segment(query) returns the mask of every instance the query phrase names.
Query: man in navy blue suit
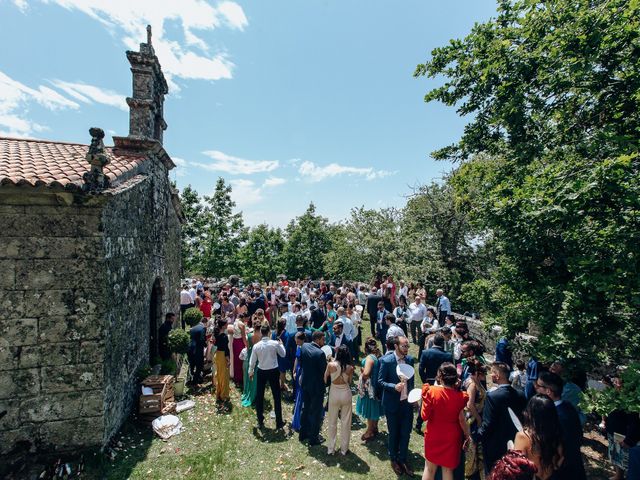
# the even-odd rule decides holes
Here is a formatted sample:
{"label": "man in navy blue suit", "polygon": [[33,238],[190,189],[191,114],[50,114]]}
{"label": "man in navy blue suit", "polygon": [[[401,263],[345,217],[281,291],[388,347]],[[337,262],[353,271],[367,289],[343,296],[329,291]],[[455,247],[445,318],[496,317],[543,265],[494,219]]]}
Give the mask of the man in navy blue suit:
{"label": "man in navy blue suit", "polygon": [[407,337],[393,337],[394,350],[390,350],[387,354],[380,358],[380,367],[377,381],[379,387],[382,391],[382,402],[387,420],[388,432],[388,452],[393,470],[397,475],[406,474],[413,477],[413,473],[407,464],[408,447],[413,417],[413,406],[407,401],[408,393],[415,386],[413,377],[405,382],[401,381],[396,371],[398,364],[414,364],[414,358],[408,355],[409,343]]}
{"label": "man in navy blue suit", "polygon": [[509,381],[510,368],[505,364],[500,362],[494,362],[491,366],[491,374],[492,382],[497,385],[496,389],[487,393],[483,413],[483,421],[476,435],[482,442],[484,456],[485,472],[489,473],[493,466],[507,451],[507,442],[514,439],[517,431],[508,412],[510,407],[516,415],[520,416],[526,404],[524,395],[512,387]]}
{"label": "man in navy blue suit", "polygon": [[342,345],[346,345],[351,353],[353,350],[352,340],[348,339],[344,333],[344,325],[341,319],[337,319],[334,323],[333,328],[333,332],[330,339],[329,346],[331,346],[334,352],[338,347]]}
{"label": "man in navy blue suit", "polygon": [[561,399],[564,383],[561,377],[555,373],[547,372],[541,372],[536,382],[535,386],[537,393],[546,395],[554,401],[563,434],[564,461],[559,472],[559,478],[565,478],[573,480],[586,480],[586,474],[580,449],[583,439],[583,432],[578,412],[572,404]]}
{"label": "man in navy blue suit", "polygon": [[[419,362],[419,374],[423,384],[434,385],[439,366],[446,362],[453,363],[453,356],[451,352],[444,352],[444,344],[445,340],[443,334],[439,332],[435,334],[432,347],[422,351]],[[422,434],[421,428],[423,423],[421,415],[418,414],[415,428],[417,433]]]}
{"label": "man in navy blue suit", "polygon": [[300,442],[308,438],[309,445],[317,445],[321,443],[319,434],[322,422],[323,404],[325,389],[324,375],[327,364],[327,359],[321,348],[324,344],[324,332],[316,331],[312,333],[312,342],[303,344],[301,348],[300,361],[302,372],[301,386],[303,402],[301,416],[301,425],[299,435]]}

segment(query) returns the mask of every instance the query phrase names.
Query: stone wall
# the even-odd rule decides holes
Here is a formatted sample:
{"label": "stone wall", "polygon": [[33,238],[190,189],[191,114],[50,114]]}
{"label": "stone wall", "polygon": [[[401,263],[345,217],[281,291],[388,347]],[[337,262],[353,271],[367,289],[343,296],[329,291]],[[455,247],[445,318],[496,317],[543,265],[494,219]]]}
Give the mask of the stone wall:
{"label": "stone wall", "polygon": [[8,412],[0,421],[0,458],[8,453],[51,452],[103,445],[115,434],[131,411],[137,396],[136,369],[149,362],[150,304],[152,286],[157,279],[163,288],[157,326],[166,312],[179,310],[180,248],[180,224],[173,205],[166,167],[154,160],[144,172],[111,191],[89,199],[79,194],[71,205],[17,205],[24,197],[24,203],[45,203],[55,197],[26,191],[23,197],[12,195],[11,205],[3,204],[6,196],[0,195],[0,359],[0,412]]}
{"label": "stone wall", "polygon": [[162,287],[161,304],[158,309],[157,328],[161,325],[165,313],[169,311],[179,312],[180,262],[180,228],[179,221],[171,202],[169,181],[162,165],[157,161],[149,176],[140,176],[133,179],[108,203],[103,215],[105,255],[106,295],[111,305],[105,317],[105,420],[104,441],[108,440],[118,430],[130,411],[137,394],[136,370],[149,362],[150,321],[149,316],[152,288],[158,278]]}
{"label": "stone wall", "polygon": [[101,444],[104,436],[103,417],[104,404],[103,379],[104,323],[103,319],[102,282],[99,263],[103,249],[100,227],[100,207],[94,206],[0,205],[0,330],[0,411],[8,412],[0,421],[0,455],[15,449],[25,451],[66,449],[81,445]]}

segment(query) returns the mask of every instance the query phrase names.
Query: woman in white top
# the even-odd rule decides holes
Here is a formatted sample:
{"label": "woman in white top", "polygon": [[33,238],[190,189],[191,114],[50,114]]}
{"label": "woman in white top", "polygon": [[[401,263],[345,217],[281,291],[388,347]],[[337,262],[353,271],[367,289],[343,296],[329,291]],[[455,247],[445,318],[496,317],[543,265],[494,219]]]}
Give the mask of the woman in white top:
{"label": "woman in white top", "polygon": [[349,443],[351,430],[352,412],[352,395],[350,386],[352,381],[354,368],[351,364],[351,355],[346,345],[342,345],[336,349],[336,356],[335,360],[328,363],[325,371],[324,378],[325,382],[331,377],[328,407],[328,454],[333,455],[335,450],[337,431],[338,416],[340,416],[341,424],[340,447],[342,455],[346,455],[349,451]]}

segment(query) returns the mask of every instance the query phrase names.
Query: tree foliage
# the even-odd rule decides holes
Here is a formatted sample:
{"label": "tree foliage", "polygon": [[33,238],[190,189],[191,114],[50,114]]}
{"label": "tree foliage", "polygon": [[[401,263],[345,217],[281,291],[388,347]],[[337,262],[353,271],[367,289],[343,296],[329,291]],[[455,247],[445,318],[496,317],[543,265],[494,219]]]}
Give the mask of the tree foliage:
{"label": "tree foliage", "polygon": [[241,268],[242,276],[248,280],[257,280],[263,282],[271,282],[275,281],[278,275],[284,273],[283,253],[285,245],[285,241],[282,230],[278,228],[269,228],[267,224],[262,224],[250,229],[246,243],[242,246],[239,252],[239,261]]}
{"label": "tree foliage", "polygon": [[330,242],[328,228],[328,219],[316,214],[315,204],[311,203],[304,214],[291,221],[286,229],[287,242],[284,249],[283,257],[286,270],[291,278],[304,278],[308,276],[319,279],[324,273],[324,256],[330,248]]}
{"label": "tree foliage", "polygon": [[547,358],[562,352],[568,357],[588,364],[599,360],[612,361],[634,354],[632,347],[640,338],[635,326],[640,308],[640,266],[637,248],[640,238],[640,171],[638,155],[640,124],[640,3],[620,0],[560,0],[553,2],[501,0],[496,19],[475,26],[467,37],[434,50],[430,60],[416,68],[415,76],[445,77],[445,84],[428,92],[424,99],[457,106],[458,113],[473,116],[459,141],[433,153],[436,158],[455,160],[461,164],[450,181],[460,205],[468,211],[475,225],[491,240],[495,253],[495,264],[465,289],[468,300],[482,305],[486,312],[511,332],[524,331],[532,321],[540,331],[539,353]]}
{"label": "tree foliage", "polygon": [[185,218],[182,228],[182,250],[183,266],[186,271],[198,271],[200,268],[201,245],[203,240],[203,230],[204,224],[203,211],[204,207],[198,194],[189,184],[182,191],[180,196],[182,211]]}
{"label": "tree foliage", "polygon": [[204,197],[205,205],[203,213],[203,232],[201,241],[203,250],[201,262],[201,270],[205,275],[222,277],[238,273],[239,269],[238,254],[247,232],[240,212],[232,213],[236,203],[231,199],[231,186],[227,185],[222,177],[218,177],[213,195]]}

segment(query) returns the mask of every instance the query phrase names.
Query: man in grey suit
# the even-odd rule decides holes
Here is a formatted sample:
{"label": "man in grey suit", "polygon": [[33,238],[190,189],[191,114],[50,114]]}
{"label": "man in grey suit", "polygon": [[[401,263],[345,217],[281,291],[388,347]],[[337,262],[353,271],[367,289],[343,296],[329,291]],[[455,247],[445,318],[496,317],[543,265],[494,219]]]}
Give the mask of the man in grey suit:
{"label": "man in grey suit", "polygon": [[312,342],[303,344],[301,348],[300,360],[302,379],[301,378],[302,400],[301,425],[299,435],[300,442],[308,438],[309,445],[317,445],[321,443],[319,434],[322,422],[323,404],[325,390],[324,375],[327,364],[327,359],[321,348],[324,344],[325,334],[321,331],[315,331],[312,336]]}

